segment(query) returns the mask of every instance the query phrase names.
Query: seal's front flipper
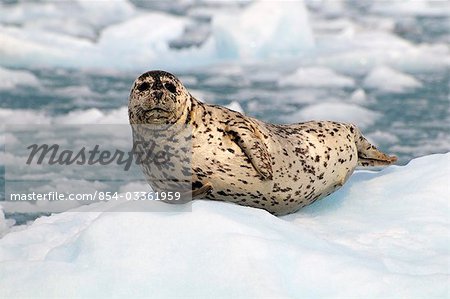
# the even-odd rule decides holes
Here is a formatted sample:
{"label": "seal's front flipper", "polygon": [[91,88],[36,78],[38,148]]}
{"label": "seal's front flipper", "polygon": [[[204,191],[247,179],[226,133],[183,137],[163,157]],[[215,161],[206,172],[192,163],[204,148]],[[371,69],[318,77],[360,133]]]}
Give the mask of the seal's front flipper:
{"label": "seal's front flipper", "polygon": [[366,139],[354,125],[349,125],[349,129],[354,135],[358,153],[358,166],[387,166],[392,164],[397,161],[397,156],[391,156],[387,155],[380,151]]}
{"label": "seal's front flipper", "polygon": [[209,183],[207,183],[205,184],[199,188],[192,191],[192,199],[198,199],[205,198],[210,191],[212,190],[212,185]]}
{"label": "seal's front flipper", "polygon": [[261,134],[258,130],[244,124],[238,124],[240,125],[226,130],[230,137],[241,149],[246,155],[249,159],[256,170],[260,175],[263,180],[272,180],[273,176],[272,163],[270,154],[266,145],[261,138]]}
{"label": "seal's front flipper", "polygon": [[180,196],[180,201],[179,199],[178,203],[186,203],[192,200],[197,199],[201,199],[205,198],[212,189],[212,185],[209,183],[207,183],[198,188],[194,189],[195,188],[193,185],[193,190],[191,191],[182,192]]}

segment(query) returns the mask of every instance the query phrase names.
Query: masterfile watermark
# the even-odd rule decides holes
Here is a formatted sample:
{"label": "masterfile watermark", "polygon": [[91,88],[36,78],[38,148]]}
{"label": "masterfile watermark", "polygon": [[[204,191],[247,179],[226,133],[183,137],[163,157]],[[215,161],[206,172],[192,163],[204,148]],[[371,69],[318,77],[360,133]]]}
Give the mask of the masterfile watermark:
{"label": "masterfile watermark", "polygon": [[83,205],[102,202],[114,206],[114,211],[165,211],[173,209],[173,205],[167,205],[160,202],[187,203],[192,200],[192,128],[184,126],[150,125],[36,125],[32,126],[11,124],[5,126],[4,153],[0,155],[5,169],[4,184],[0,184],[0,200],[7,201],[6,207],[24,211],[30,207],[30,211],[50,212],[61,212]]}
{"label": "masterfile watermark", "polygon": [[92,193],[64,193],[53,191],[42,193],[33,192],[29,193],[11,193],[8,201],[28,201],[32,202],[41,201],[110,201],[117,201],[121,200],[126,201],[173,201],[175,202],[181,199],[182,195],[180,192],[148,192],[130,191],[122,193],[116,192],[102,192],[96,191]]}
{"label": "masterfile watermark", "polygon": [[[108,165],[114,163],[118,165],[123,165],[123,170],[128,171],[134,160],[136,165],[152,163],[156,165],[161,165],[167,163],[170,159],[170,152],[163,150],[155,151],[156,144],[155,141],[135,141],[132,150],[127,152],[117,149],[113,151],[105,149],[101,149],[101,146],[97,144],[90,150],[83,147],[78,150],[65,149],[61,149],[60,145],[56,144],[32,144],[27,147],[30,151],[26,164],[29,165],[35,163],[38,165],[44,164],[53,165],[57,164],[66,166],[75,164],[80,165]],[[146,149],[144,150],[137,150],[139,149]]]}

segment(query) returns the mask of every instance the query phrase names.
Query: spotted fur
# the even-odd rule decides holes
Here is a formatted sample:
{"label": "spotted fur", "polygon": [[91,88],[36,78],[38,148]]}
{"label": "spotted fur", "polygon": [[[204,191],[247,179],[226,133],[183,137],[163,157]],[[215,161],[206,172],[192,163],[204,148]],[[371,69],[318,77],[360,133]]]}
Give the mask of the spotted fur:
{"label": "spotted fur", "polygon": [[[365,139],[354,125],[328,121],[315,121],[286,125],[269,124],[223,107],[203,103],[194,98],[174,75],[160,71],[150,71],[137,78],[131,91],[129,105],[129,118],[131,124],[159,123],[164,124],[186,124],[192,128],[192,189],[197,190],[208,190],[200,195],[207,199],[233,202],[239,204],[264,209],[276,215],[291,213],[328,195],[342,186],[353,172],[357,165],[366,166],[389,165],[396,161],[395,157],[387,156],[379,151]],[[148,178],[152,171],[144,168],[144,172]],[[150,184],[155,188],[155,181],[149,180]]]}

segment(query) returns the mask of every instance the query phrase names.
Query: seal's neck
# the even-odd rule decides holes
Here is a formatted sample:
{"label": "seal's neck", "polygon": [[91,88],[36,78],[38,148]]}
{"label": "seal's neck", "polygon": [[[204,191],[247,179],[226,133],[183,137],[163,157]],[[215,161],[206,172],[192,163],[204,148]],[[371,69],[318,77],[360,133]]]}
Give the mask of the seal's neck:
{"label": "seal's neck", "polygon": [[176,123],[180,125],[191,126],[194,120],[195,120],[196,110],[199,106],[203,106],[203,103],[202,103],[196,99],[195,99],[191,94],[189,98],[186,102],[186,105],[183,113],[177,121]]}

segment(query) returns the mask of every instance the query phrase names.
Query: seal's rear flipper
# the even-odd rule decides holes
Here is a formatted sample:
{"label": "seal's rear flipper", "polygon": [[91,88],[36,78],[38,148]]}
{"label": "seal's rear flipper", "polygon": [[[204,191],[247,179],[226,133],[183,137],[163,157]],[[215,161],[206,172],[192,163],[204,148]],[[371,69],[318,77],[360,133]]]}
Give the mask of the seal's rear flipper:
{"label": "seal's rear flipper", "polygon": [[370,158],[361,157],[358,153],[358,166],[387,166],[392,164],[396,162],[397,161],[397,157],[395,156],[388,156],[380,152],[378,152],[385,156],[388,158],[381,160]]}
{"label": "seal's rear flipper", "polygon": [[354,136],[357,148],[358,156],[358,166],[387,166],[392,164],[397,161],[397,156],[391,156],[387,155],[380,151],[373,145],[364,137],[356,126],[350,124],[348,127],[350,131]]}

